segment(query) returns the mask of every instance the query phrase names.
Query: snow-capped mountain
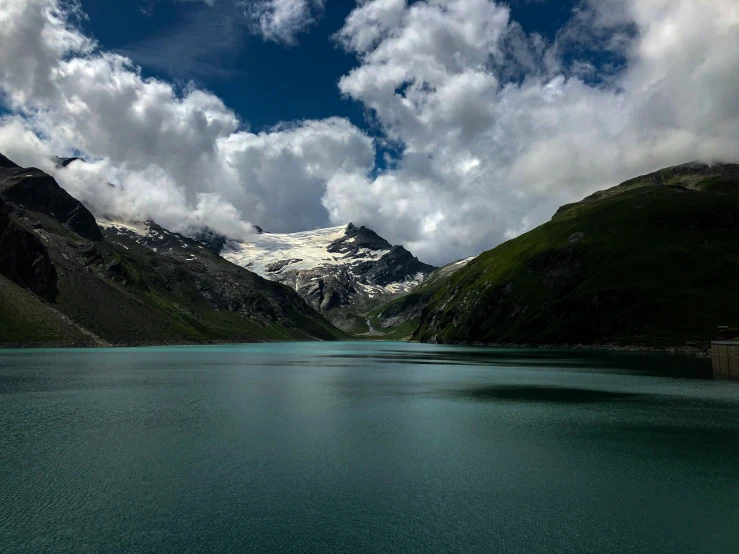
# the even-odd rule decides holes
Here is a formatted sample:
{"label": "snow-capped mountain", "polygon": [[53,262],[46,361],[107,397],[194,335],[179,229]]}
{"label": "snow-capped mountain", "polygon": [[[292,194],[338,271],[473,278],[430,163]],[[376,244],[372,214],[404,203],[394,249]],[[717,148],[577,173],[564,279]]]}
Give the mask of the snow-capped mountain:
{"label": "snow-capped mountain", "polygon": [[409,291],[419,285],[435,267],[421,262],[401,246],[394,246],[368,228],[349,225],[288,234],[264,232],[256,226],[254,236],[248,241],[232,240],[206,229],[195,234],[195,242],[181,235],[169,231],[152,222],[124,222],[113,219],[98,219],[98,225],[112,235],[123,236],[158,252],[181,251],[183,256],[194,249],[207,249],[219,254],[228,261],[245,268],[267,279],[285,284],[296,290],[315,309],[324,312],[336,309],[363,305],[374,299],[378,300]]}
{"label": "snow-capped mountain", "polygon": [[220,251],[221,256],[266,278],[286,284],[293,288],[316,309],[326,311],[359,303],[371,298],[402,293],[413,289],[435,268],[421,262],[401,246],[394,246],[367,227],[357,227],[350,223],[348,225],[303,232],[284,234],[260,232],[247,242],[227,240]]}

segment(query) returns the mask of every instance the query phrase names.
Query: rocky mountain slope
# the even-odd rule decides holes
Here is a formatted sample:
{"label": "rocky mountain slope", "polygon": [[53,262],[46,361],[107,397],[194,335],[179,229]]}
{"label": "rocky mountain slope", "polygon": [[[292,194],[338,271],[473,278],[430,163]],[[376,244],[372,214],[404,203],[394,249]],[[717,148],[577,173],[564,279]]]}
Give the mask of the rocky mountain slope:
{"label": "rocky mountain slope", "polygon": [[408,293],[399,295],[371,310],[366,316],[369,331],[368,335],[387,340],[409,340],[420,324],[422,314],[433,296],[453,274],[465,267],[473,258],[466,258],[446,265],[431,272],[422,283]]}
{"label": "rocky mountain slope", "polygon": [[101,229],[92,214],[58,185],[53,178],[35,168],[22,168],[0,155],[0,344],[149,344],[218,341],[238,341],[332,339],[342,335],[287,286],[264,279],[213,254],[200,243],[154,226],[148,230],[156,239],[148,243],[122,223],[106,221]]}
{"label": "rocky mountain slope", "polygon": [[198,238],[226,259],[266,278],[292,287],[311,305],[335,324],[346,330],[354,330],[358,322],[363,324],[366,318],[362,314],[375,305],[412,290],[421,283],[435,268],[420,261],[401,246],[394,246],[368,228],[350,225],[289,234],[259,232],[248,242],[221,239],[207,234]]}
{"label": "rocky mountain slope", "polygon": [[705,345],[714,335],[718,325],[739,326],[739,164],[688,164],[659,171],[594,194],[577,203],[561,207],[551,221],[474,259],[435,290],[414,334],[415,340],[444,343],[512,343],[540,345],[609,344],[652,346],[675,346],[693,342]]}

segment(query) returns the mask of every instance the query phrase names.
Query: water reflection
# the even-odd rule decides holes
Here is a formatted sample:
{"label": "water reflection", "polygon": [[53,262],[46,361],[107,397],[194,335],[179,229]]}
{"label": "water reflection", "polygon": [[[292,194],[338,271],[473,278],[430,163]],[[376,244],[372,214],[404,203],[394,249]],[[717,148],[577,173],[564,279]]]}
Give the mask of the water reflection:
{"label": "water reflection", "polygon": [[318,357],[326,366],[342,365],[347,362],[387,364],[454,365],[512,367],[529,368],[533,367],[566,368],[572,371],[590,372],[595,371],[638,374],[667,377],[708,379],[712,378],[710,360],[706,357],[680,353],[669,354],[661,353],[584,350],[530,349],[425,345],[404,345],[381,343],[381,347],[369,348],[365,351],[342,351]]}
{"label": "water reflection", "polygon": [[475,400],[485,401],[504,400],[519,402],[591,403],[617,400],[635,397],[637,393],[601,390],[594,390],[578,388],[533,386],[503,385],[505,386],[487,386],[453,391],[449,391],[449,395],[455,397],[465,397]]}

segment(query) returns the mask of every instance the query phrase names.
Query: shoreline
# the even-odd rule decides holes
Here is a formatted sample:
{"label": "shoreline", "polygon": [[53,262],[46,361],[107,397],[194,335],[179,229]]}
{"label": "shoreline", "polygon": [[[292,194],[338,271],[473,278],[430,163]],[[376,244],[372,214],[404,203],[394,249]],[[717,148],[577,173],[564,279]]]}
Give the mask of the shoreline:
{"label": "shoreline", "polygon": [[[527,343],[496,343],[472,342],[452,342],[444,343],[401,340],[388,340],[386,342],[430,344],[456,346],[545,350],[567,350],[657,353],[672,354],[691,354],[697,357],[710,357],[710,342],[704,347],[694,345],[668,346],[661,347],[655,346],[610,344],[552,343],[545,344]],[[322,342],[308,339],[302,340],[231,340],[205,339],[200,340],[140,341],[124,341],[116,343],[89,341],[53,341],[45,342],[27,341],[0,341],[0,350],[19,349],[77,348],[136,348],[140,347],[218,345],[308,342]],[[330,342],[373,342],[360,338],[346,340],[339,340]]]}
{"label": "shoreline", "polygon": [[[57,348],[131,348],[165,346],[185,346],[208,345],[241,344],[259,344],[273,342],[302,342],[304,341],[279,341],[257,340],[252,341],[238,340],[200,340],[180,341],[176,340],[168,341],[137,341],[114,343],[107,343],[79,341],[56,341],[42,342],[0,341],[0,350],[7,349],[34,349]],[[305,342],[313,342],[306,340]]]}
{"label": "shoreline", "polygon": [[698,357],[710,357],[710,342],[703,346],[692,345],[666,346],[651,346],[630,344],[600,343],[595,344],[569,343],[489,343],[472,341],[470,342],[450,342],[446,343],[428,342],[419,344],[430,344],[500,348],[530,349],[541,350],[573,350],[596,351],[631,352],[644,352],[674,354],[693,354]]}

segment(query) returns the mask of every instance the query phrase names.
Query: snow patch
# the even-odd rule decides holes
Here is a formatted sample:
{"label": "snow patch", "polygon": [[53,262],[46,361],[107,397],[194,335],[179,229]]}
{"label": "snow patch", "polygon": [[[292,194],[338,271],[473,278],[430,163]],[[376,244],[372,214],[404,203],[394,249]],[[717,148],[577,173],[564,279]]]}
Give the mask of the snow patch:
{"label": "snow patch", "polygon": [[137,222],[125,222],[106,218],[96,220],[98,226],[107,229],[114,229],[119,234],[125,234],[125,232],[131,232],[143,237],[146,236],[156,235],[156,232],[151,230],[148,224]]}
{"label": "snow patch", "polygon": [[[248,242],[228,240],[220,256],[233,263],[245,267],[265,278],[274,278],[274,274],[267,271],[267,267],[274,263],[290,259],[300,261],[294,261],[285,267],[285,271],[297,271],[314,269],[325,266],[350,266],[356,263],[379,260],[389,250],[370,250],[366,248],[360,249],[357,257],[337,257],[326,250],[331,243],[345,236],[347,225],[335,227],[295,233],[264,233],[256,235]],[[354,236],[346,242],[355,241]]]}

